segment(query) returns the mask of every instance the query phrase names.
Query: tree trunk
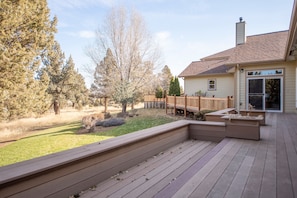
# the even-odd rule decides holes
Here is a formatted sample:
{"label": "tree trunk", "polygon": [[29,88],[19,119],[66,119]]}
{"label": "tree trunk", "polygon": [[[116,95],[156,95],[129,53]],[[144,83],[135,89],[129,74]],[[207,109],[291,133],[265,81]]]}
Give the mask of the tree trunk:
{"label": "tree trunk", "polygon": [[104,97],[104,113],[108,112],[107,111],[107,97]]}
{"label": "tree trunk", "polygon": [[125,102],[123,103],[122,104],[122,113],[126,113],[127,107],[127,103]]}
{"label": "tree trunk", "polygon": [[55,100],[54,103],[54,111],[56,115],[59,115],[60,113],[60,105],[58,100]]}

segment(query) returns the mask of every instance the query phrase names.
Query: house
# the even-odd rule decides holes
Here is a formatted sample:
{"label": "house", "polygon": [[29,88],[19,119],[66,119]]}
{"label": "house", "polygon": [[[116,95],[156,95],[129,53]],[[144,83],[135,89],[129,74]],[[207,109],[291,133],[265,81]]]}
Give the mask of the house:
{"label": "house", "polygon": [[236,25],[236,46],[232,48],[203,58],[199,61],[193,62],[178,76],[184,78],[184,92],[189,96],[194,95],[198,92],[206,93],[207,96],[222,97],[233,96],[236,109],[241,110],[247,109],[252,106],[258,110],[264,110],[274,112],[296,112],[297,100],[296,102],[297,87],[296,83],[297,73],[297,30],[296,26],[297,18],[297,10],[296,1],[294,1],[289,30],[249,36],[245,37],[245,22],[241,19]]}

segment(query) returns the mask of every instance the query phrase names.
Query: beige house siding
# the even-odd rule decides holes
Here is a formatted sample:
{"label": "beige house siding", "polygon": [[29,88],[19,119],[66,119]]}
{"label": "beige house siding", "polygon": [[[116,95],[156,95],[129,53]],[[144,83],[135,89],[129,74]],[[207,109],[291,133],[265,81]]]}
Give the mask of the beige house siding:
{"label": "beige house siding", "polygon": [[[233,74],[229,74],[231,75],[227,75],[207,76],[203,77],[195,78],[188,77],[184,79],[184,84],[185,94],[189,96],[193,96],[196,92],[200,91],[204,94],[206,91],[206,96],[210,97],[214,96],[217,97],[221,97],[234,96],[234,79]],[[216,90],[208,90],[208,80],[215,80],[216,82]]]}
{"label": "beige house siding", "polygon": [[292,112],[296,112],[296,61],[291,61],[293,62],[287,62],[285,71],[285,75],[284,88],[285,86],[284,93],[284,112],[288,112],[286,113]]}

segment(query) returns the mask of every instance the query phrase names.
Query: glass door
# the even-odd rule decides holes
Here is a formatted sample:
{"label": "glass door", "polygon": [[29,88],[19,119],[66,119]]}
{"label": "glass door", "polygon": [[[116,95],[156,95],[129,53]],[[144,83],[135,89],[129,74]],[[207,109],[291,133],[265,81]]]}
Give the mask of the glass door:
{"label": "glass door", "polygon": [[266,110],[279,111],[281,110],[281,88],[280,90],[281,84],[281,79],[277,78],[273,79],[265,79],[265,108]]}
{"label": "glass door", "polygon": [[282,79],[280,78],[258,78],[254,79],[248,79],[248,103],[247,105],[251,106],[255,109],[258,110],[277,111],[281,111],[282,102],[281,91],[282,83]]}
{"label": "glass door", "polygon": [[264,110],[264,87],[263,85],[264,79],[260,78],[262,79],[248,79],[248,107],[249,109],[251,105],[254,109],[259,110]]}

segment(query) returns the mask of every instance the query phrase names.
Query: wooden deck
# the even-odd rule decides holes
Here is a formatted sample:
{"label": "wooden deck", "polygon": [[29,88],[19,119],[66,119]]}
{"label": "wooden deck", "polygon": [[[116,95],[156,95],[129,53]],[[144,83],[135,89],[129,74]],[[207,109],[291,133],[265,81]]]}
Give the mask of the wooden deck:
{"label": "wooden deck", "polygon": [[297,197],[297,114],[267,113],[266,122],[267,126],[261,126],[261,140],[259,141],[226,138],[218,144],[213,142],[188,140],[173,147],[127,170],[123,170],[118,174],[80,194],[81,197],[178,197],[182,198],[187,197],[232,197],[236,198],[241,197],[287,197]]}

